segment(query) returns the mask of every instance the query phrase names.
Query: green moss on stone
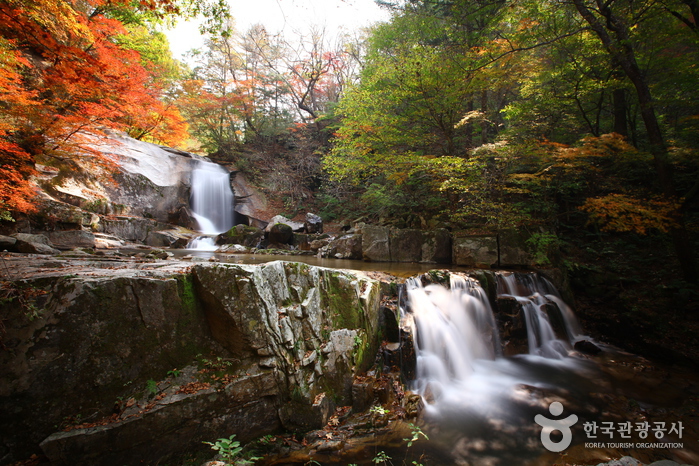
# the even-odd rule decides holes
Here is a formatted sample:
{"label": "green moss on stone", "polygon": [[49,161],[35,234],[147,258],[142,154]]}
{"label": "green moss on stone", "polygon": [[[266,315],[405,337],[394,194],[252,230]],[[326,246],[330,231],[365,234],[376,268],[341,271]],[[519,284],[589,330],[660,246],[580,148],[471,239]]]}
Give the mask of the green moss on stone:
{"label": "green moss on stone", "polygon": [[339,272],[332,272],[325,278],[326,292],[323,297],[323,304],[329,311],[334,328],[338,329],[342,328],[355,329],[362,327],[362,319],[363,315],[355,289],[351,285],[350,280]]}

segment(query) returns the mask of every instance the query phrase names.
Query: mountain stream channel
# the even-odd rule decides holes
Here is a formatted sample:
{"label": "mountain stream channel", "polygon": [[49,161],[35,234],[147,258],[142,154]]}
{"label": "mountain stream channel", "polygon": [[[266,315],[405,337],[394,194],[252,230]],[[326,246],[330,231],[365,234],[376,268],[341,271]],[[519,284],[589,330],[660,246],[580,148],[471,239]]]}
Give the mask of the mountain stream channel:
{"label": "mountain stream channel", "polygon": [[[171,250],[176,256],[162,263],[215,260],[224,263],[259,263],[272,260],[297,261],[323,267],[362,270],[384,281],[396,283],[397,294],[382,302],[400,316],[399,341],[410,337],[415,364],[411,370],[400,372],[386,362],[385,355],[397,343],[383,343],[373,369],[359,377],[374,387],[363,411],[340,406],[323,429],[306,433],[268,435],[244,448],[259,465],[313,464],[464,465],[595,465],[628,456],[638,461],[612,464],[671,464],[699,464],[697,409],[699,397],[699,378],[694,368],[646,359],[605,343],[603,335],[586,336],[574,313],[548,279],[535,273],[495,271],[498,303],[518,304],[527,327],[519,329],[521,343],[515,347],[500,333],[495,307],[502,304],[491,303],[478,280],[456,268],[425,273],[432,267],[425,264],[395,264],[285,256],[230,255],[198,250]],[[139,258],[124,253],[114,267],[138,267]],[[31,273],[16,256],[9,264],[18,276]]]}
{"label": "mountain stream channel", "polygon": [[[586,335],[569,307],[549,280],[534,273],[497,272],[497,297],[518,301],[526,315],[526,347],[504,352],[491,304],[479,282],[460,273],[463,269],[449,268],[449,284],[424,284],[430,264],[378,263],[299,256],[283,258],[323,267],[360,270],[401,277],[396,309],[400,314],[400,330],[410,334],[415,345],[416,361],[415,374],[381,373],[391,369],[378,363],[366,378],[390,386],[382,393],[379,388],[372,407],[359,414],[340,407],[324,429],[303,435],[268,437],[265,442],[270,450],[254,464],[273,465],[298,464],[477,465],[596,465],[624,457],[625,462],[608,464],[682,464],[699,465],[697,408],[699,399],[699,377],[693,368],[648,360]],[[221,255],[206,251],[181,250],[177,255],[190,254],[205,259],[215,256],[223,262],[263,263],[279,257],[250,255]],[[415,418],[406,407],[408,394],[419,394]]]}

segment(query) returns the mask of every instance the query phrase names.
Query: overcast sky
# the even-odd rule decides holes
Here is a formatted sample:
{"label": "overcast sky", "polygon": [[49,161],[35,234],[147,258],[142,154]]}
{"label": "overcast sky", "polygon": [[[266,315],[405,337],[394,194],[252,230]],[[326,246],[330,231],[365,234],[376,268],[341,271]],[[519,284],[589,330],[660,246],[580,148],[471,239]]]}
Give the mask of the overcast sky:
{"label": "overcast sky", "polygon": [[[282,32],[290,35],[298,31],[305,31],[311,26],[324,26],[328,32],[356,30],[379,21],[386,21],[389,17],[389,13],[375,4],[373,0],[228,0],[237,30],[244,33],[252,24],[262,23],[270,33]],[[166,32],[175,58],[180,58],[188,50],[202,46],[204,41],[198,31],[196,22],[180,23],[175,29]]]}

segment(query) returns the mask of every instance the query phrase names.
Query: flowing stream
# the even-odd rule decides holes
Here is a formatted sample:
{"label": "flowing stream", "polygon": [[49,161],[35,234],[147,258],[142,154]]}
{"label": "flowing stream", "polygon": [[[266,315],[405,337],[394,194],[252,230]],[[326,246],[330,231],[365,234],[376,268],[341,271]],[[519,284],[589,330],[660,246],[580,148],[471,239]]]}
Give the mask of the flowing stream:
{"label": "flowing stream", "polygon": [[515,298],[524,315],[528,345],[528,354],[506,357],[502,355],[498,325],[485,292],[477,280],[451,273],[450,288],[432,284],[423,287],[418,280],[408,280],[408,305],[403,314],[403,323],[413,334],[417,356],[417,374],[411,388],[423,397],[425,404],[423,418],[438,425],[441,441],[449,445],[451,456],[480,464],[520,464],[527,455],[541,454],[541,445],[532,445],[530,441],[538,438],[534,415],[554,400],[561,400],[556,394],[564,381],[566,396],[563,405],[579,409],[595,375],[595,367],[582,359],[569,357],[575,339],[581,339],[580,328],[571,310],[562,300],[550,282],[534,274],[517,274],[500,271],[497,275],[498,298]]}
{"label": "flowing stream", "polygon": [[234,195],[230,187],[229,173],[225,168],[213,163],[200,161],[192,172],[191,181],[191,198],[190,203],[193,215],[199,226],[199,230],[203,235],[194,239],[188,244],[187,248],[213,252],[217,247],[213,237],[227,231],[234,225]]}

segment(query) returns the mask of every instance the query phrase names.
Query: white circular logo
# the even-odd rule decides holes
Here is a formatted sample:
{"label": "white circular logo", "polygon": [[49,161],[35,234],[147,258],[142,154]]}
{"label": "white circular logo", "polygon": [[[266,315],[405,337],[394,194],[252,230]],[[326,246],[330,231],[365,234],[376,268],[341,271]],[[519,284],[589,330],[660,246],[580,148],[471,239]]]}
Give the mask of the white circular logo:
{"label": "white circular logo", "polygon": [[[572,432],[570,428],[578,421],[578,417],[574,414],[562,419],[550,419],[538,413],[533,420],[542,427],[541,436],[541,442],[546,449],[552,452],[560,452],[566,449],[572,443]],[[554,416],[560,416],[563,412],[563,405],[559,402],[552,402],[549,407],[549,412]],[[559,431],[562,435],[562,439],[555,443],[551,438],[552,431]]]}

